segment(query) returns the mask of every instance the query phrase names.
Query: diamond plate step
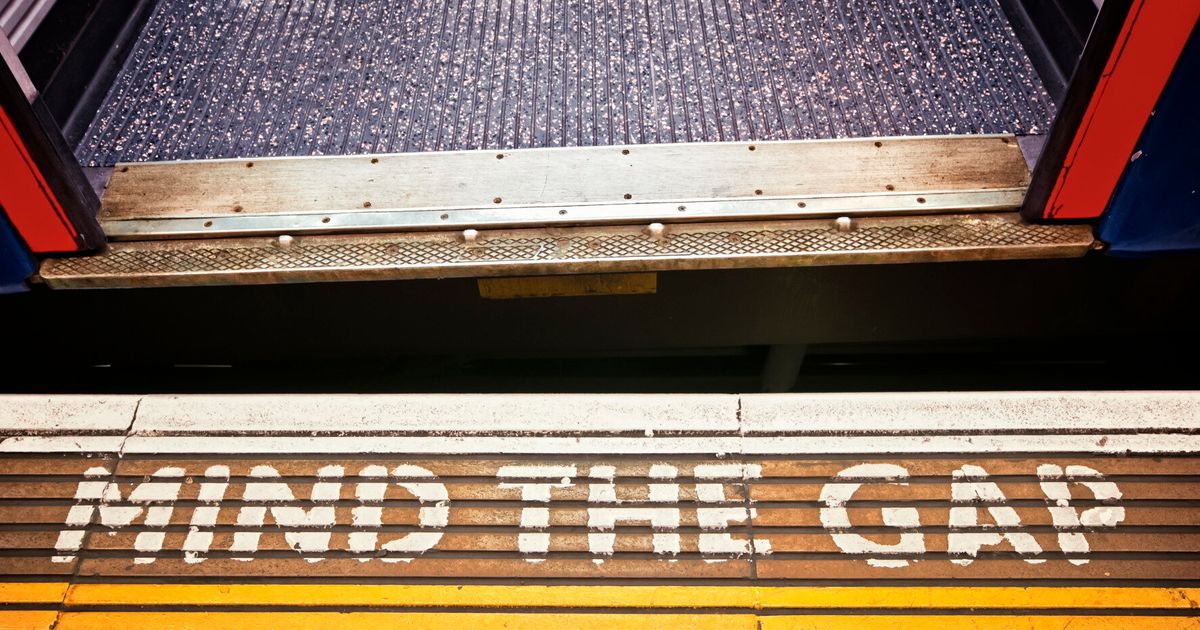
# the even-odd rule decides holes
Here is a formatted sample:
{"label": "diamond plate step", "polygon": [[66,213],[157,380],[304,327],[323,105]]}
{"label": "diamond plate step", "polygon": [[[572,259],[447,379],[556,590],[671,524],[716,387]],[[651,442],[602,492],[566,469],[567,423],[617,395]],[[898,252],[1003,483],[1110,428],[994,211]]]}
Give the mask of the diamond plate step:
{"label": "diamond plate step", "polygon": [[106,251],[89,256],[45,260],[40,275],[53,288],[98,288],[346,281],[741,268],[1068,257],[1084,256],[1094,241],[1087,225],[1026,225],[1013,213],[762,222],[741,222],[479,231],[268,237],[112,243]]}

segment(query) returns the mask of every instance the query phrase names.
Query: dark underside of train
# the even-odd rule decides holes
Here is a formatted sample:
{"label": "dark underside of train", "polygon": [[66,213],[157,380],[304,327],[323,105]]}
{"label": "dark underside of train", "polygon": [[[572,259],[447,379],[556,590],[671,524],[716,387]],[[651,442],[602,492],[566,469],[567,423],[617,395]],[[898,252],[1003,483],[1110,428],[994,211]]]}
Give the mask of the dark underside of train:
{"label": "dark underside of train", "polygon": [[[491,1],[79,0],[56,3],[22,39],[21,59],[82,165],[100,172],[120,162],[546,147],[992,133],[1045,136],[1097,12],[1091,0],[1050,2],[998,0],[724,2],[717,0]],[[1200,285],[1200,260],[1193,256],[1129,258],[1097,254],[1075,259],[658,271],[653,293],[488,300],[472,278],[243,286],[51,291],[39,286],[2,302],[8,372],[0,390],[27,392],[204,391],[756,391],[1197,388],[1200,372],[1190,366],[1197,344],[1194,297]]]}

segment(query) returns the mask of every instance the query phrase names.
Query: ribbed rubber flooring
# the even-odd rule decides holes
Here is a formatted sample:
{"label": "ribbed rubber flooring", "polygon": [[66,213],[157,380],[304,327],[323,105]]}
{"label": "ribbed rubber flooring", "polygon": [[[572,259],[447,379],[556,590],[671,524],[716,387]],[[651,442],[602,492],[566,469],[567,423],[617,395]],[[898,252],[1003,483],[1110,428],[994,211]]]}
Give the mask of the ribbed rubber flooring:
{"label": "ribbed rubber flooring", "polygon": [[713,141],[1046,131],[1054,108],[995,0],[160,0],[77,154],[88,165],[109,165],[122,161]]}

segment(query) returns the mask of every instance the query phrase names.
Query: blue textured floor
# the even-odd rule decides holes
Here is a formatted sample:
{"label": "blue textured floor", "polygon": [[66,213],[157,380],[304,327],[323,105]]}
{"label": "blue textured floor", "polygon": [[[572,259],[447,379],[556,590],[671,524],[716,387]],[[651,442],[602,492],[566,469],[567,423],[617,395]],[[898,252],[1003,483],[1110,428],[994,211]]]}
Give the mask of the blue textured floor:
{"label": "blue textured floor", "polygon": [[1046,131],[1054,107],[994,0],[160,0],[78,152],[87,165],[109,165],[119,161],[673,142]]}

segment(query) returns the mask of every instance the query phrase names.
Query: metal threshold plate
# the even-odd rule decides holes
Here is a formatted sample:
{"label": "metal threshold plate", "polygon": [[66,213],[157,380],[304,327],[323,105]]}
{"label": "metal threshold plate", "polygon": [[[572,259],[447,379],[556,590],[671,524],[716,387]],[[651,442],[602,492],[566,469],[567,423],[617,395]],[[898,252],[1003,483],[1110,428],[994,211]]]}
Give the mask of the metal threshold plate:
{"label": "metal threshold plate", "polygon": [[562,225],[803,218],[820,216],[1009,211],[1022,203],[1029,174],[1014,137],[995,135],[851,140],[689,144],[422,153],[326,157],[305,157],[118,164],[102,201],[101,219],[109,238],[127,240],[347,232],[375,232]]}
{"label": "metal threshold plate", "polygon": [[108,250],[91,256],[48,259],[40,272],[47,285],[58,288],[98,288],[474,277],[828,265],[1067,257],[1084,256],[1093,242],[1090,227],[1079,225],[1035,225],[1023,223],[1016,213],[823,219],[688,224],[420,232],[359,235],[325,235],[148,241],[111,244]]}

